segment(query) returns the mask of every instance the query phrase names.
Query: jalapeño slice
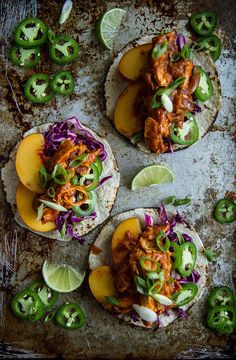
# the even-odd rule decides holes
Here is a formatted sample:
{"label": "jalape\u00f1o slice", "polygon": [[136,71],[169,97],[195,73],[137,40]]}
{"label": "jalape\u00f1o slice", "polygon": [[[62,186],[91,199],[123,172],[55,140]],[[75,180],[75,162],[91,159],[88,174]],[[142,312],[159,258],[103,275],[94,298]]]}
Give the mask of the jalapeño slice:
{"label": "jalape\u00f1o slice", "polygon": [[57,64],[66,64],[71,62],[75,60],[78,56],[79,50],[79,46],[77,42],[72,38],[66,35],[60,35],[62,36],[55,37],[54,41],[50,42],[49,49],[49,54],[51,59]]}
{"label": "jalape\u00f1o slice", "polygon": [[190,19],[190,23],[193,29],[198,35],[202,35],[203,36],[211,34],[215,28],[217,23],[217,18],[215,14],[213,12],[209,11],[202,11],[204,12],[199,12],[195,14],[192,15]]}
{"label": "jalape\u00f1o slice", "polygon": [[202,102],[204,102],[210,99],[212,96],[214,92],[214,91],[211,79],[210,78],[206,72],[199,66],[197,66],[197,68],[200,74],[200,80],[199,84],[196,89],[194,93],[198,99]]}
{"label": "jalape\u00f1o slice", "polygon": [[208,299],[208,303],[210,307],[218,306],[222,305],[233,306],[235,303],[234,295],[232,289],[231,289],[227,286],[222,286],[214,289],[214,290],[211,294]]}
{"label": "jalape\u00f1o slice", "polygon": [[68,71],[60,71],[56,73],[52,79],[50,84],[53,91],[57,94],[65,96],[68,95],[72,94],[74,91],[75,86],[75,82],[73,77],[71,73]]}
{"label": "jalape\u00f1o slice", "polygon": [[236,307],[220,305],[221,306],[215,306],[209,309],[207,317],[207,323],[209,327],[210,328],[220,333],[221,334],[229,334],[233,332],[236,327]]}
{"label": "jalape\u00f1o slice", "polygon": [[218,59],[221,53],[221,41],[218,36],[214,35],[210,35],[199,39],[197,43],[194,47],[194,48],[196,51],[205,50],[209,53],[212,58],[214,62]]}
{"label": "jalape\u00f1o slice", "polygon": [[83,312],[79,305],[72,303],[68,302],[70,303],[66,303],[60,307],[58,309],[54,317],[56,324],[63,328],[70,330],[73,330],[81,328],[85,323],[85,317]]}
{"label": "jalape\u00f1o slice", "polygon": [[26,48],[34,48],[40,46],[44,44],[47,38],[47,28],[46,26],[40,19],[36,18],[26,18],[18,24],[15,31],[14,38],[15,42],[20,46]]}
{"label": "jalape\u00f1o slice", "polygon": [[197,249],[195,244],[190,242],[187,242],[180,245],[180,254],[181,262],[177,270],[181,276],[186,277],[190,276],[194,268],[196,262],[197,254]]}
{"label": "jalape\u00f1o slice", "polygon": [[232,201],[228,199],[222,199],[218,201],[215,207],[214,214],[215,219],[220,223],[231,223],[236,220],[236,204]]}
{"label": "jalape\u00f1o slice", "polygon": [[83,216],[89,216],[93,212],[96,205],[97,199],[96,193],[92,191],[86,193],[88,194],[88,198],[85,202],[85,203],[80,206],[74,206],[73,205],[72,210],[76,215]]}
{"label": "jalape\u00f1o slice", "polygon": [[170,133],[170,138],[172,142],[183,145],[191,145],[195,143],[199,138],[199,130],[198,125],[196,120],[192,114],[187,112],[186,115],[188,119],[188,120],[183,123],[183,127],[181,128],[178,127],[176,123],[171,126]]}
{"label": "jalape\u00f1o slice", "polygon": [[45,103],[51,100],[54,96],[54,92],[51,90],[50,85],[50,78],[47,74],[37,73],[39,74],[32,75],[27,81],[24,89],[26,98],[33,103]]}
{"label": "jalape\u00f1o slice", "polygon": [[187,283],[189,284],[182,284],[182,289],[178,291],[172,295],[172,299],[176,306],[179,307],[180,307],[187,304],[194,299],[198,292],[198,287],[196,284],[192,283]]}
{"label": "jalape\u00f1o slice", "polygon": [[18,293],[17,293],[12,302],[11,305],[13,313],[19,318],[23,320],[27,320],[33,322],[37,321],[43,316],[45,309],[44,305],[42,301],[38,295],[33,291],[29,289],[26,289],[22,291]]}
{"label": "jalape\u00f1o slice", "polygon": [[32,49],[26,49],[22,47],[15,45],[13,45],[10,51],[10,58],[12,63],[23,68],[32,68],[38,64],[41,56],[39,47],[36,47]]}

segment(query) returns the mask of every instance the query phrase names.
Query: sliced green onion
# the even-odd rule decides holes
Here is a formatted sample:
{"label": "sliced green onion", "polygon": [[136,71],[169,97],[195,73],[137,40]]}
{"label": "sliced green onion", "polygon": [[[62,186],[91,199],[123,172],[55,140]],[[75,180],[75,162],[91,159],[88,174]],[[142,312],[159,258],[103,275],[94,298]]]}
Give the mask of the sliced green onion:
{"label": "sliced green onion", "polygon": [[37,221],[40,221],[42,219],[43,215],[44,204],[42,204],[38,207],[37,212]]}
{"label": "sliced green onion", "polygon": [[173,110],[173,104],[170,98],[165,94],[165,93],[161,95],[161,102],[167,112],[172,112]]}
{"label": "sliced green onion", "polygon": [[185,44],[181,50],[180,54],[183,59],[187,59],[187,58],[191,59],[192,57],[192,53],[189,45],[186,44],[186,46]]}
{"label": "sliced green onion", "polygon": [[68,210],[64,207],[60,205],[53,202],[48,201],[46,200],[40,199],[40,203],[41,202],[47,206],[48,207],[57,211],[66,211]]}
{"label": "sliced green onion", "polygon": [[141,131],[135,134],[130,138],[130,142],[134,145],[140,141],[142,140],[143,136],[143,131]]}
{"label": "sliced green onion", "polygon": [[105,296],[105,298],[108,302],[109,303],[112,305],[117,306],[119,306],[120,302],[119,304],[118,298],[117,300],[114,296]]}
{"label": "sliced green onion", "polygon": [[147,284],[146,280],[145,280],[139,276],[135,276],[135,283],[137,292],[142,293],[140,294],[146,295],[148,294],[147,285]]}
{"label": "sliced green onion", "polygon": [[164,272],[162,271],[158,274],[159,276],[159,280],[158,280],[150,287],[148,292],[149,294],[158,293],[160,291],[164,284]]}
{"label": "sliced green onion", "polygon": [[77,186],[79,184],[79,180],[77,175],[76,175],[72,177],[71,182],[71,183],[73,186]]}
{"label": "sliced green onion", "polygon": [[153,271],[149,271],[147,274],[147,278],[150,280],[154,280],[159,279],[159,274],[157,272]]}
{"label": "sliced green onion", "polygon": [[156,238],[156,243],[160,250],[164,252],[169,250],[170,245],[170,241],[169,239],[161,229]]}
{"label": "sliced green onion", "polygon": [[49,197],[54,198],[55,194],[55,189],[53,187],[49,187],[47,191],[48,196],[51,196]]}
{"label": "sliced green onion", "polygon": [[87,160],[88,154],[81,154],[69,163],[69,167],[73,167],[71,168],[79,166],[86,158]]}
{"label": "sliced green onion", "polygon": [[158,271],[160,271],[160,264],[158,263],[154,260],[148,257],[145,257],[143,256],[139,258],[139,261],[142,268],[147,271],[150,271],[150,267],[146,265],[145,264],[146,261],[148,261],[155,264],[156,268],[155,270]]}
{"label": "sliced green onion", "polygon": [[64,221],[62,228],[60,231],[61,238],[63,239],[66,233],[66,221]]}
{"label": "sliced green onion", "polygon": [[152,297],[159,303],[163,305],[164,305],[168,306],[173,304],[172,300],[165,296],[160,294],[151,294]]}
{"label": "sliced green onion", "polygon": [[155,95],[160,96],[163,94],[166,94],[167,96],[171,95],[174,90],[182,84],[183,84],[186,78],[184,77],[179,77],[168,87],[162,87],[158,89]]}
{"label": "sliced green onion", "polygon": [[158,108],[162,106],[162,103],[156,99],[157,95],[156,94],[152,97],[151,104],[151,108],[154,109]]}
{"label": "sliced green onion", "polygon": [[162,42],[164,43],[158,44],[156,45],[152,51],[152,58],[155,59],[159,58],[162,55],[167,51],[168,43],[167,41]]}
{"label": "sliced green onion", "polygon": [[71,0],[66,0],[62,8],[61,13],[59,20],[59,23],[60,25],[64,23],[68,18],[72,9],[73,3]]}
{"label": "sliced green onion", "polygon": [[51,177],[48,173],[45,167],[43,166],[42,165],[39,171],[39,180],[40,184],[44,189],[46,186],[48,181],[50,181]]}

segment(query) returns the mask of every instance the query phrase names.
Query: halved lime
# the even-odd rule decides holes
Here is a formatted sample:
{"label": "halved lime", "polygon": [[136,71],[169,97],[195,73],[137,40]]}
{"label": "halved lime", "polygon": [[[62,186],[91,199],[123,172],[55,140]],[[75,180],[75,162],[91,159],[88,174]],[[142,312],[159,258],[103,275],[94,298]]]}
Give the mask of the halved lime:
{"label": "halved lime", "polygon": [[85,272],[79,272],[72,267],[66,264],[57,264],[51,263],[46,260],[43,265],[42,272],[43,278],[48,287],[55,291],[65,293],[73,291],[81,285],[83,281],[85,276]]}
{"label": "halved lime", "polygon": [[131,185],[131,189],[133,190],[137,190],[144,187],[155,185],[159,184],[170,183],[174,181],[174,175],[170,169],[165,166],[161,165],[150,165],[141,170],[133,179]]}
{"label": "halved lime", "polygon": [[99,19],[96,28],[96,35],[99,41],[102,45],[108,49],[111,49],[113,44],[114,38],[117,36],[122,20],[123,17],[126,12],[125,10],[118,8],[113,8],[104,13]]}

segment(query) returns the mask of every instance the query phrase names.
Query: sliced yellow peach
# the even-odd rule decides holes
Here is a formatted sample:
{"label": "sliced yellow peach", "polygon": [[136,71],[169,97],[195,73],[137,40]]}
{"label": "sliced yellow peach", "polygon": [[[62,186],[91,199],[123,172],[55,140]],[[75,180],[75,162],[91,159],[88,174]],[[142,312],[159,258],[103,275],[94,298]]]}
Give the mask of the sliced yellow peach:
{"label": "sliced yellow peach", "polygon": [[17,152],[16,156],[16,160],[15,164],[17,173],[23,185],[33,192],[36,193],[43,193],[44,191],[40,185],[39,180],[39,170],[42,165],[42,160],[40,155],[42,152],[44,144],[44,138],[42,134],[37,133],[26,136],[20,143]]}
{"label": "sliced yellow peach", "polygon": [[129,252],[125,250],[122,251],[116,248],[119,244],[124,238],[128,231],[129,232],[130,232],[134,241],[138,239],[142,231],[139,219],[137,218],[130,218],[123,221],[123,222],[118,225],[113,234],[112,241],[112,256],[114,264],[117,264],[121,262],[127,254]]}
{"label": "sliced yellow peach", "polygon": [[152,48],[152,44],[150,43],[146,43],[148,44],[139,45],[128,51],[124,54],[119,63],[119,65],[118,69],[121,76],[126,80],[131,82],[135,81],[140,77],[141,73],[145,68],[147,64],[148,59],[148,55]]}
{"label": "sliced yellow peach", "polygon": [[142,130],[144,125],[143,121],[135,113],[135,100],[139,91],[141,87],[141,83],[136,83],[134,84],[130,84],[121,94],[118,99],[115,107],[114,116],[114,122],[115,126],[119,133],[129,138],[136,133]]}
{"label": "sliced yellow peach", "polygon": [[16,203],[18,211],[24,223],[30,228],[35,231],[44,232],[52,231],[56,228],[55,224],[53,222],[49,222],[45,224],[42,224],[42,222],[37,220],[37,215],[32,205],[36,193],[32,192],[21,183],[19,183],[16,193]]}
{"label": "sliced yellow peach", "polygon": [[101,266],[96,268],[90,273],[89,278],[89,283],[90,289],[93,295],[100,303],[104,304],[108,304],[106,299],[104,298],[107,296],[114,296],[116,291],[114,285],[114,278],[112,274],[111,269],[109,266]]}

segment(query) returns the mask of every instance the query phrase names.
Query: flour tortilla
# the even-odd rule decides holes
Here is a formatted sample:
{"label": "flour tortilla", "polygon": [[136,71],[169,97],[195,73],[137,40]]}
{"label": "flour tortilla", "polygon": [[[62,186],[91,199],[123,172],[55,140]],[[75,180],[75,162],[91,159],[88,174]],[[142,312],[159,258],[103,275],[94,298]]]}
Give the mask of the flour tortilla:
{"label": "flour tortilla", "polygon": [[[214,95],[207,101],[203,103],[199,102],[199,104],[202,110],[200,113],[196,113],[195,117],[199,128],[199,140],[207,133],[217,117],[221,104],[222,99],[220,82],[217,70],[213,61],[209,55],[203,52],[193,52],[193,61],[194,65],[200,65],[209,75],[212,81],[214,91]],[[137,46],[152,42],[154,35],[148,35],[131,42],[122,49],[115,58],[108,72],[105,83],[106,116],[113,122],[115,105],[122,91],[127,87],[129,83],[121,78],[118,71],[119,62],[124,54],[128,51]],[[145,152],[150,152],[144,140],[142,140],[135,145]],[[188,145],[173,144],[173,150],[176,150],[188,147]],[[186,42],[190,42],[188,38]]]}
{"label": "flour tortilla", "polygon": [[[97,216],[94,220],[90,219],[85,220],[72,226],[75,233],[80,236],[85,235],[107,219],[111,211],[116,198],[117,191],[119,186],[120,178],[118,167],[110,146],[107,141],[98,136],[95,132],[83,126],[87,130],[98,140],[104,144],[108,156],[103,162],[103,171],[101,177],[102,178],[112,174],[112,178],[108,180],[103,185],[98,187],[94,190],[97,195],[97,203],[95,209]],[[2,171],[2,179],[7,201],[11,206],[16,222],[21,226],[35,233],[44,237],[61,241],[68,241],[72,239],[67,235],[62,239],[59,232],[56,230],[48,232],[40,232],[34,231],[24,224],[17,210],[15,195],[19,180],[15,167],[15,162],[16,154],[19,143],[18,143],[11,153],[8,161]],[[23,135],[23,138],[33,133],[41,133],[46,132],[53,123],[49,123],[32,128]]]}
{"label": "flour tortilla", "polygon": [[[129,218],[136,217],[140,219],[141,227],[144,228],[144,222],[145,214],[152,216],[154,220],[154,224],[161,224],[160,220],[159,209],[155,208],[140,208],[121,213],[115,216],[108,221],[101,231],[94,244],[100,252],[93,253],[92,248],[91,248],[89,256],[89,266],[91,270],[93,270],[98,267],[107,265],[112,267],[112,259],[111,246],[112,236],[116,228],[120,223]],[[195,298],[188,304],[180,307],[185,311],[191,307],[194,303],[198,302],[201,297],[206,286],[207,274],[207,260],[202,251],[203,249],[203,244],[200,238],[194,228],[186,223],[182,224],[177,224],[173,231],[179,231],[188,235],[193,239],[193,241],[197,248],[198,252],[195,268],[194,269],[200,273],[201,277],[197,285],[199,289]],[[175,310],[170,310],[170,314],[169,316],[162,314],[158,317],[163,327],[168,325],[178,317],[178,312]],[[116,317],[136,326],[141,326],[147,328],[147,327],[142,320],[134,321],[128,314],[116,314]],[[172,213],[167,211],[169,221],[175,215]],[[153,328],[151,324],[150,328]]]}

